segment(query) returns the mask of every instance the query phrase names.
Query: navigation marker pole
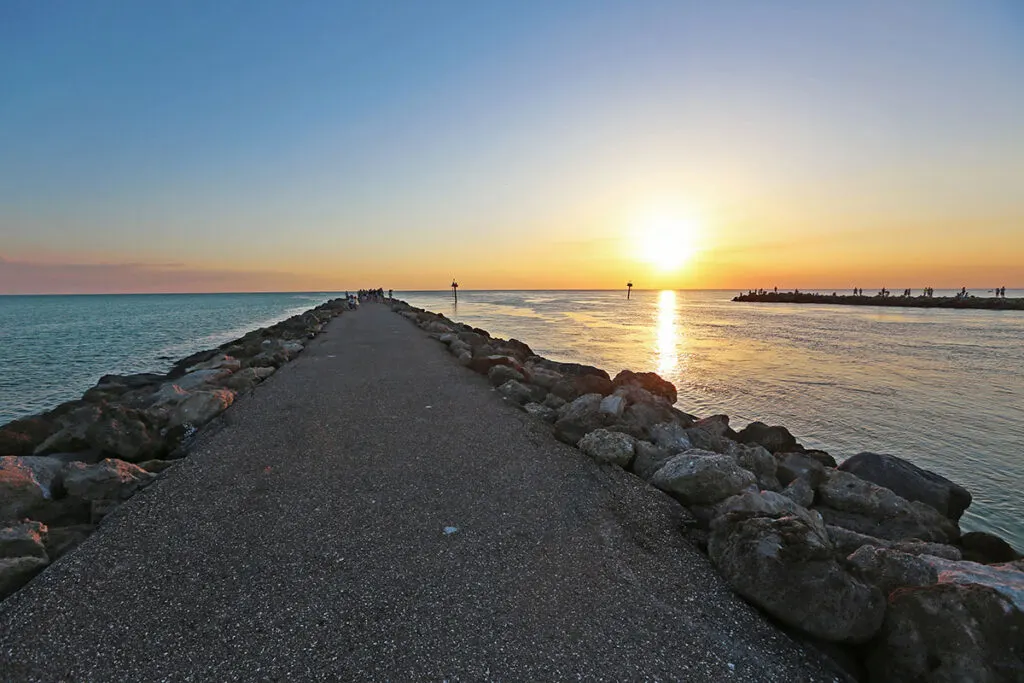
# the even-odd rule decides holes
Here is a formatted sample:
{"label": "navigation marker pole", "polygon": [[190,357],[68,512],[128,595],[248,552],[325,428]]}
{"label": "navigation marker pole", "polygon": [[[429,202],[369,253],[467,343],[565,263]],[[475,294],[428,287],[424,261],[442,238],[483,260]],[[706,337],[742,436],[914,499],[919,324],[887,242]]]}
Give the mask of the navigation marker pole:
{"label": "navigation marker pole", "polygon": [[629,300],[630,299],[631,289],[633,287],[633,283],[631,281],[627,282],[627,300]]}
{"label": "navigation marker pole", "polygon": [[458,285],[457,281],[453,278],[451,285],[454,300],[457,302],[457,290],[459,285]]}

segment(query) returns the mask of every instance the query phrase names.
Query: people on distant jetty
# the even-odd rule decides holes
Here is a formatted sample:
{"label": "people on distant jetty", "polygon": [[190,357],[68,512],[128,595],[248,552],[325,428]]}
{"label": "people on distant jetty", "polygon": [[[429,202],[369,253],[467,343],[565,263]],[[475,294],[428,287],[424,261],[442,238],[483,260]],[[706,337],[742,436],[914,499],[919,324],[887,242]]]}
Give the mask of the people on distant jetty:
{"label": "people on distant jetty", "polygon": [[1006,287],[1004,286],[1000,288],[996,288],[995,292],[997,297],[1004,298],[1006,297]]}
{"label": "people on distant jetty", "polygon": [[369,289],[359,290],[358,297],[361,302],[373,301],[374,302],[384,302],[384,292],[383,288],[378,288],[376,289]]}
{"label": "people on distant jetty", "polygon": [[955,299],[965,299],[969,297],[969,294],[965,286],[955,295]]}
{"label": "people on distant jetty", "polygon": [[884,298],[889,297],[890,293],[888,289],[884,287],[879,291],[879,292],[877,296]]}
{"label": "people on distant jetty", "polygon": [[923,290],[923,296],[928,298],[932,298],[934,295],[934,288],[930,287],[925,287]]}

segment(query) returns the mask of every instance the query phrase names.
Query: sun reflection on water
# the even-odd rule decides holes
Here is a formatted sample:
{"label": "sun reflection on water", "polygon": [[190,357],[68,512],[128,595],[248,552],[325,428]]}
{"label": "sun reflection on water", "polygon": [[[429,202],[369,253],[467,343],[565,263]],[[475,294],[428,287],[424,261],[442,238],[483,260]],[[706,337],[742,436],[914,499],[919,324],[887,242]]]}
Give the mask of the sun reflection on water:
{"label": "sun reflection on water", "polygon": [[678,331],[676,321],[676,292],[669,290],[665,290],[659,293],[657,320],[657,336],[656,345],[658,360],[658,374],[664,377],[675,375],[679,370],[678,341]]}

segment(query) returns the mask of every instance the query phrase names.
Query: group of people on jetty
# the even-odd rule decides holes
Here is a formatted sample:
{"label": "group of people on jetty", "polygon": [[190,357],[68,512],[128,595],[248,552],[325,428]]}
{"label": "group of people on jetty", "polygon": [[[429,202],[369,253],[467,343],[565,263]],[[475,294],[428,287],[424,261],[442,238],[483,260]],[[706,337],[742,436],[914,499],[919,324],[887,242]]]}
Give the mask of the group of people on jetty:
{"label": "group of people on jetty", "polygon": [[[753,296],[764,296],[769,293],[767,289],[760,288],[755,290],[748,290],[748,295]],[[966,287],[962,287],[960,291],[953,297],[957,299],[965,299],[971,296]],[[992,290],[996,297],[1002,298],[1006,298],[1006,287],[1004,286]],[[885,298],[892,296],[892,292],[883,286],[875,296]],[[924,287],[921,296],[932,298],[934,297],[934,288],[930,287]],[[851,291],[853,296],[865,296],[863,288],[855,288]],[[912,289],[908,288],[903,290],[900,296],[908,298],[913,296]],[[773,293],[778,294],[778,287],[773,287]],[[794,289],[792,294],[800,294],[799,289]],[[837,292],[833,292],[831,296],[837,296]]]}
{"label": "group of people on jetty", "polygon": [[386,296],[383,288],[375,289],[362,289],[354,294],[346,291],[344,299],[348,304],[349,309],[357,309],[361,303],[370,302],[382,303],[393,301],[393,289],[388,289]]}

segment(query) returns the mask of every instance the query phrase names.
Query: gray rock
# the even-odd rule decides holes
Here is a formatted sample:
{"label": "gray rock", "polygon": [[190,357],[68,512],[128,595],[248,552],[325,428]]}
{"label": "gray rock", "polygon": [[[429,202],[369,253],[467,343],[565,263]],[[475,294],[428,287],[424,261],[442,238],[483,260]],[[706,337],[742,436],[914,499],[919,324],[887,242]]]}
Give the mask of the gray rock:
{"label": "gray rock", "polygon": [[971,532],[962,535],[957,544],[963,550],[963,559],[984,564],[988,564],[1010,562],[1024,558],[1021,554],[1002,538],[987,532]]}
{"label": "gray rock", "polygon": [[784,622],[820,639],[846,643],[862,643],[868,641],[879,629],[885,614],[885,598],[877,588],[853,576],[837,562],[827,535],[799,517],[750,517],[743,513],[728,513],[712,521],[708,549],[711,560],[734,589],[748,600]]}
{"label": "gray rock", "polygon": [[139,467],[153,474],[156,474],[165,470],[176,464],[179,460],[168,460],[154,459],[138,463]]}
{"label": "gray rock", "polygon": [[37,557],[48,560],[45,544],[48,529],[46,525],[36,521],[24,521],[0,528],[0,559],[6,559],[20,557]]}
{"label": "gray rock", "polygon": [[993,565],[987,565],[966,561],[954,561],[932,556],[922,556],[922,560],[938,573],[939,581],[949,583],[983,585],[993,589],[1012,602],[1019,609],[1024,611],[1024,560]]}
{"label": "gray rock", "polygon": [[0,522],[19,520],[28,515],[46,501],[53,499],[53,489],[59,484],[63,463],[55,459],[36,456],[0,456]]}
{"label": "gray rock", "polygon": [[559,418],[555,423],[555,436],[560,440],[575,446],[584,435],[603,426],[603,419],[599,411],[600,403],[603,397],[599,394],[587,394],[577,398],[563,406],[559,411]]}
{"label": "gray rock", "polygon": [[17,557],[19,558],[0,559],[0,601],[20,588],[39,572],[49,564],[48,560],[38,557]]}
{"label": "gray rock", "polygon": [[759,488],[778,492],[782,487],[776,475],[776,459],[764,448],[756,444],[740,445],[730,449],[731,453],[739,466],[755,474]]}
{"label": "gray rock", "polygon": [[669,405],[677,401],[677,391],[675,385],[652,372],[643,372],[637,373],[627,370],[623,370],[617,374],[613,381],[613,386],[618,387],[626,385],[638,386],[652,394],[664,398]]}
{"label": "gray rock", "polygon": [[636,457],[632,466],[632,471],[644,480],[648,480],[669,460],[676,455],[665,449],[643,440],[637,440],[635,447]]}
{"label": "gray rock", "polygon": [[176,406],[192,394],[180,386],[172,382],[163,385],[155,392],[149,398],[151,405],[155,407],[170,406]]}
{"label": "gray rock", "polygon": [[868,545],[885,548],[890,548],[905,553],[915,555],[931,555],[952,560],[961,560],[961,552],[957,547],[946,544],[909,540],[893,541],[863,534],[833,525],[825,525],[830,537],[839,555],[845,558],[863,546]]}
{"label": "gray rock", "polygon": [[636,440],[627,434],[601,429],[597,429],[586,434],[578,443],[578,448],[598,462],[614,464],[627,469],[634,458]]}
{"label": "gray rock", "polygon": [[719,437],[725,437],[729,430],[729,416],[722,414],[718,414],[697,421],[693,426]]}
{"label": "gray rock", "polygon": [[222,354],[218,354],[208,360],[197,364],[187,368],[186,373],[191,373],[199,370],[226,369],[233,372],[241,369],[241,362],[229,355]]}
{"label": "gray rock", "polygon": [[188,424],[197,427],[207,423],[229,407],[234,401],[235,393],[227,388],[205,391],[196,391],[169,413],[168,423],[170,427]]}
{"label": "gray rock", "polygon": [[686,435],[693,448],[697,448],[722,454],[730,454],[735,449],[734,442],[700,428],[686,428]]}
{"label": "gray rock", "polygon": [[972,501],[971,494],[963,487],[936,473],[923,469],[904,459],[891,455],[862,452],[844,461],[838,468],[892,491],[904,499],[920,502],[930,506],[951,520],[958,521]]}
{"label": "gray rock", "polygon": [[795,479],[802,478],[807,480],[812,489],[816,489],[826,478],[826,468],[814,458],[801,453],[792,453],[776,454],[776,475],[781,485],[786,486]]}
{"label": "gray rock", "polygon": [[90,466],[83,463],[69,463],[64,470],[64,485],[69,495],[86,501],[109,500],[124,500],[135,493],[137,489],[151,482],[155,476],[137,465],[114,459],[107,459]]}
{"label": "gray rock", "polygon": [[818,488],[818,500],[815,506],[828,523],[877,537],[893,540],[915,538],[919,540],[946,543],[956,539],[960,533],[955,524],[932,508],[922,503],[907,501],[889,490],[866,481],[852,474],[839,470],[830,470],[826,479]]}
{"label": "gray rock", "polygon": [[996,683],[1024,681],[1024,613],[993,589],[983,586],[940,583],[932,586],[897,592],[890,595],[885,623],[868,654],[866,661],[871,683],[904,683],[912,681],[935,683]]}
{"label": "gray rock", "polygon": [[511,380],[521,383],[525,381],[524,375],[515,368],[509,365],[494,365],[488,370],[487,375],[490,382],[493,386],[499,387]]}
{"label": "gray rock", "polygon": [[626,402],[623,397],[613,394],[603,398],[600,404],[599,411],[608,417],[605,419],[616,419],[622,416],[626,407]]}
{"label": "gray rock", "polygon": [[778,518],[790,516],[797,517],[815,530],[823,538],[828,539],[827,531],[820,515],[797,504],[782,494],[770,491],[747,491],[728,498],[717,505],[713,513],[715,517],[732,513],[741,514],[750,517],[763,517]]}
{"label": "gray rock", "polygon": [[76,547],[92,533],[95,527],[89,523],[69,526],[49,527],[45,540],[46,551],[51,562],[62,556]]}
{"label": "gray rock", "polygon": [[441,335],[450,334],[454,331],[447,325],[438,321],[434,320],[423,325],[423,329],[430,333]]}
{"label": "gray rock", "polygon": [[804,507],[810,507],[814,500],[814,490],[806,478],[801,477],[792,481],[783,489],[781,493],[792,500],[797,504]]}
{"label": "gray rock", "polygon": [[[513,402],[522,405],[529,403],[534,402],[533,393],[528,387],[513,379],[509,379],[498,387],[498,392]],[[494,366],[497,367],[508,367],[506,366]]]}
{"label": "gray rock", "polygon": [[457,358],[460,365],[465,366],[469,366],[473,359],[472,355],[468,352],[461,352]]}
{"label": "gray rock", "polygon": [[656,445],[666,449],[674,453],[678,453],[690,449],[694,447],[685,428],[676,422],[664,422],[651,426],[649,429],[650,440]]}
{"label": "gray rock", "polygon": [[755,420],[737,434],[737,440],[744,443],[758,443],[773,453],[782,452],[797,451],[801,448],[794,438],[784,426],[769,426]]}
{"label": "gray rock", "polygon": [[544,405],[557,411],[567,404],[565,400],[550,392],[544,399],[543,404]]}
{"label": "gray rock", "polygon": [[865,544],[847,558],[848,563],[862,579],[876,586],[886,595],[899,588],[927,586],[937,583],[938,575],[934,568],[918,556],[886,548]]}
{"label": "gray rock", "polygon": [[452,333],[442,334],[438,337],[439,341],[449,346],[455,342],[459,341],[458,335],[453,332]]}
{"label": "gray rock", "polygon": [[690,449],[670,459],[654,474],[650,481],[652,485],[671,494],[685,505],[698,505],[715,503],[757,484],[753,474],[739,467],[731,457],[694,449]]}
{"label": "gray rock", "polygon": [[239,393],[249,390],[274,373],[276,369],[272,367],[249,367],[237,371],[227,378],[219,382],[220,386]]}
{"label": "gray rock", "polygon": [[554,386],[564,378],[562,374],[537,366],[529,366],[530,382],[551,391]]}
{"label": "gray rock", "polygon": [[617,430],[626,432],[636,437],[650,440],[652,436],[652,429],[657,425],[663,423],[671,423],[678,424],[675,420],[675,416],[672,410],[667,404],[659,403],[641,403],[629,404],[627,399],[627,406],[622,416],[614,421],[614,426]]}
{"label": "gray rock", "polygon": [[174,380],[173,384],[186,392],[191,392],[195,390],[202,389],[205,385],[213,383],[228,377],[233,372],[225,369],[207,369],[190,372],[181,377]]}
{"label": "gray rock", "polygon": [[526,404],[524,408],[526,412],[546,422],[552,423],[559,418],[556,410],[543,404],[532,402]]}

